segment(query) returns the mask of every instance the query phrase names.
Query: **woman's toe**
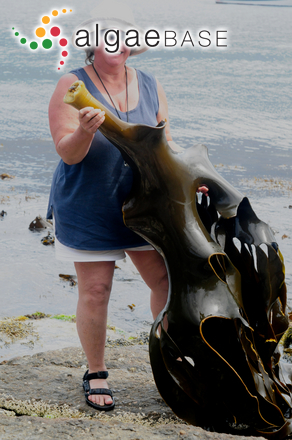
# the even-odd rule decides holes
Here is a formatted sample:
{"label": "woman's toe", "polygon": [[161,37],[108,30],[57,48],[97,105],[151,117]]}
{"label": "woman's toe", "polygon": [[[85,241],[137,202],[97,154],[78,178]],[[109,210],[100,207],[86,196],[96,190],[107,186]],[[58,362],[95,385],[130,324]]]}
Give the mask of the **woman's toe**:
{"label": "woman's toe", "polygon": [[92,403],[96,404],[100,404],[99,401],[99,396],[94,395],[90,395],[92,396],[89,396],[89,400],[90,399]]}
{"label": "woman's toe", "polygon": [[110,396],[104,395],[90,395],[89,398],[89,400],[93,403],[101,406],[108,405],[112,404],[113,402],[112,398]]}
{"label": "woman's toe", "polygon": [[108,405],[112,404],[113,402],[112,398],[110,396],[106,396],[108,397],[105,397],[105,404]]}

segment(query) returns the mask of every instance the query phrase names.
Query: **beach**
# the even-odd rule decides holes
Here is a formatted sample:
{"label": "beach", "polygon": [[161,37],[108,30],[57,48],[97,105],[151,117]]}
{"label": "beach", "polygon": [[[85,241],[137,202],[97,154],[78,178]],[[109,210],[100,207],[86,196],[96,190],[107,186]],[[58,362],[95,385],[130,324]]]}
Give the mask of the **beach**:
{"label": "beach", "polygon": [[[211,0],[151,1],[144,3],[128,0],[141,27],[163,30],[174,28],[181,37],[190,29],[195,44],[178,45],[173,49],[160,46],[128,61],[128,65],[153,73],[162,84],[168,100],[170,122],[173,139],[185,149],[200,142],[207,146],[210,160],[220,174],[244,195],[248,197],[257,216],[272,228],[285,262],[288,308],[292,308],[292,176],[292,91],[291,87],[292,67],[292,8],[260,8],[236,5],[220,5]],[[11,0],[8,6],[1,9],[0,26],[1,44],[0,48],[1,86],[0,129],[0,180],[0,273],[0,320],[16,318],[29,330],[20,337],[11,337],[0,333],[0,368],[4,371],[10,366],[15,369],[15,381],[21,365],[33,366],[40,352],[44,358],[55,352],[55,358],[68,356],[73,363],[73,355],[82,355],[74,323],[79,286],[59,276],[63,274],[76,281],[74,264],[55,260],[54,245],[43,245],[42,240],[53,228],[32,232],[28,226],[38,215],[45,219],[52,177],[59,160],[50,134],[47,111],[50,98],[61,75],[84,64],[84,54],[70,46],[64,67],[58,70],[59,54],[58,49],[33,51],[19,43],[19,37],[33,38],[33,30],[39,25],[41,16],[50,13],[50,7],[42,6],[35,0],[24,2]],[[149,293],[131,260],[117,260],[108,316],[108,337],[112,340],[130,341],[150,331],[152,320],[149,305]],[[68,6],[73,10],[58,18],[64,36],[69,39],[73,28],[86,18],[86,11],[91,9],[92,1],[85,0],[81,9],[78,0],[72,0]],[[211,434],[181,425],[171,425],[173,430],[160,435],[149,424],[149,438],[173,438],[208,439]],[[214,36],[218,30],[225,32],[227,47],[217,47],[213,40],[209,48],[199,47],[198,32],[204,29]],[[142,350],[140,364],[147,363],[146,373],[153,393],[157,393],[151,377],[146,345],[136,343],[135,350]],[[115,387],[122,387],[121,371],[128,371],[127,382],[131,380],[129,369],[138,367],[129,365],[113,367],[113,382]],[[82,365],[72,366],[60,365],[57,374],[64,368],[74,368],[72,389],[79,383],[86,360],[82,357]],[[22,419],[2,413],[7,418],[7,437],[1,425],[0,438],[9,439],[11,420],[19,420],[15,433],[23,431]],[[82,411],[88,412],[79,386],[77,395],[68,393],[68,400],[73,398],[82,403]],[[170,413],[161,401],[159,408],[145,406],[144,412]],[[127,358],[129,347],[121,345],[107,350],[118,350],[118,358]],[[48,439],[55,435],[52,420],[44,420]],[[115,429],[122,421],[111,421],[112,436],[104,431],[104,438],[117,438]],[[89,420],[85,419],[83,432],[74,424],[79,437],[92,428]],[[129,433],[119,438],[144,438],[138,428],[137,435],[129,427]],[[43,399],[58,405],[64,401],[47,394]],[[40,419],[28,413],[26,423],[33,425]],[[47,316],[38,320],[24,317],[38,312]],[[40,391],[35,390],[30,396],[21,395],[20,400],[35,398]],[[53,369],[54,362],[48,359],[47,366]],[[43,376],[36,374],[35,379],[42,382]],[[11,397],[17,399],[16,385]],[[144,373],[140,371],[137,381],[142,380]],[[9,393],[5,385],[0,394]],[[100,429],[106,429],[100,420]],[[134,404],[130,412],[137,409]]]}
{"label": "beach", "polygon": [[[86,359],[83,352],[78,348],[71,348],[40,353],[33,356],[18,357],[0,366],[1,372],[0,417],[0,438],[7,440],[21,437],[32,439],[40,439],[49,440],[58,438],[67,439],[93,438],[129,440],[165,439],[204,440],[244,439],[243,435],[230,435],[208,432],[200,428],[188,425],[177,418],[162,400],[154,383],[149,362],[147,345],[134,344],[122,346],[117,345],[107,348],[106,360],[110,374],[110,385],[114,390],[116,398],[116,409],[109,413],[97,412],[85,404],[80,379],[86,368]],[[251,440],[263,438],[250,436]],[[42,398],[37,397],[42,393]]]}

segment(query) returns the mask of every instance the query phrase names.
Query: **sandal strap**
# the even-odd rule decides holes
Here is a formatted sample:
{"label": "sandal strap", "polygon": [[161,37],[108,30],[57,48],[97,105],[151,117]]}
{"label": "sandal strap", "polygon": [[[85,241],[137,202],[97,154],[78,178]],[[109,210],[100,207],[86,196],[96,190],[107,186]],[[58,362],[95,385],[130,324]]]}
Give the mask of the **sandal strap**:
{"label": "sandal strap", "polygon": [[96,388],[94,389],[90,389],[88,394],[91,395],[110,395],[108,396],[113,397],[111,390],[103,388]]}
{"label": "sandal strap", "polygon": [[88,371],[89,371],[88,369],[84,375],[83,380],[85,380],[89,381],[93,379],[107,379],[109,374],[107,371],[100,371],[92,373],[89,374]]}

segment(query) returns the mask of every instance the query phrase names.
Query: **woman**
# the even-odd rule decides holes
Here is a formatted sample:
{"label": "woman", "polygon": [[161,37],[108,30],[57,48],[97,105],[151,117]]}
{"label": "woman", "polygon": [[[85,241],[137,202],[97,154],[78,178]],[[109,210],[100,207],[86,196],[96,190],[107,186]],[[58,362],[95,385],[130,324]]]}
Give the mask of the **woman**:
{"label": "woman", "polygon": [[[153,126],[164,119],[168,119],[167,101],[161,85],[150,76],[129,67],[125,67],[126,59],[131,55],[131,49],[123,45],[117,54],[109,54],[104,49],[104,45],[100,44],[94,51],[94,62],[83,69],[63,76],[60,80],[50,102],[49,111],[50,128],[57,152],[62,158],[54,176],[49,206],[54,212],[57,256],[68,260],[72,249],[71,257],[74,262],[78,279],[79,297],[76,317],[78,334],[87,358],[89,367],[88,374],[107,371],[104,361],[104,353],[106,334],[107,310],[116,259],[124,258],[124,250],[130,257],[144,280],[151,290],[151,310],[155,318],[165,305],[168,291],[168,280],[163,258],[143,240],[125,227],[122,223],[121,206],[131,187],[131,171],[124,163],[119,152],[97,130],[105,119],[102,111],[84,107],[80,112],[62,102],[62,98],[75,80],[82,79],[90,92],[113,112],[117,112],[122,119],[130,122],[145,123]],[[113,396],[105,394],[107,387],[106,374],[100,374],[104,377],[89,380],[85,376],[85,387],[89,385],[92,393],[94,389],[101,389],[101,394],[86,394],[87,403],[102,411],[114,408]],[[108,16],[106,8],[111,6],[107,1],[107,6],[103,3],[93,15],[97,22],[101,24],[103,16]],[[109,19],[105,25],[117,25],[117,19],[122,26],[122,18],[114,16],[115,8],[111,7],[112,24]],[[131,11],[124,4],[123,13],[127,13],[127,20],[135,27]],[[172,141],[167,122],[166,133],[168,141]],[[89,213],[92,204],[95,208],[93,214]],[[100,234],[95,234],[96,229],[102,230]],[[96,224],[91,228],[92,223],[96,218]],[[93,234],[100,236],[95,240]]]}
{"label": "woman", "polygon": [[[88,361],[89,369],[84,378],[84,385],[86,400],[88,404],[99,410],[109,410],[114,408],[114,400],[106,382],[107,375],[104,354],[106,336],[107,310],[116,259],[123,259],[126,253],[131,259],[151,291],[151,308],[154,319],[166,304],[168,289],[168,279],[164,261],[160,255],[140,237],[125,227],[122,218],[122,204],[131,188],[132,182],[132,171],[125,164],[120,153],[98,130],[104,120],[104,112],[88,107],[78,111],[63,103],[63,97],[74,81],[81,79],[92,94],[108,108],[123,120],[135,123],[141,123],[154,126],[162,120],[166,120],[166,137],[172,149],[181,150],[172,140],[169,127],[167,101],[162,86],[152,76],[125,65],[129,56],[143,52],[146,48],[136,48],[132,50],[123,44],[118,53],[112,54],[105,51],[103,43],[91,51],[94,55],[92,63],[63,76],[60,80],[50,102],[49,111],[50,128],[55,145],[61,160],[54,175],[51,192],[48,217],[54,214],[57,258],[74,261],[78,279],[79,297],[76,317],[78,334]],[[99,6],[92,14],[94,21],[99,23],[100,29],[117,28],[124,30],[125,22],[136,28],[131,10],[123,3],[123,11],[119,0],[117,7],[107,1]]]}

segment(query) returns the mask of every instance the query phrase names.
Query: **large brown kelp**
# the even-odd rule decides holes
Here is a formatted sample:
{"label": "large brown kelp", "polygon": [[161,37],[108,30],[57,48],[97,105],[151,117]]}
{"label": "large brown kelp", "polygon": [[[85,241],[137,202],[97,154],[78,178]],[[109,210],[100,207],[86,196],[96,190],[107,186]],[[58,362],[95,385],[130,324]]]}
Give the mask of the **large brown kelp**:
{"label": "large brown kelp", "polygon": [[[283,260],[270,227],[257,218],[247,199],[218,174],[209,161],[206,146],[197,145],[180,153],[173,152],[167,143],[163,122],[156,127],[122,122],[90,95],[82,82],[77,81],[70,88],[64,100],[78,109],[89,106],[105,110],[105,121],[99,129],[121,152],[133,170],[134,176],[133,188],[123,206],[124,223],[152,244],[165,259],[170,285],[167,304],[152,326],[149,345],[151,363],[158,390],[165,401],[178,416],[190,423],[207,429],[228,432],[239,430],[249,433],[257,433],[271,439],[284,439],[292,432],[290,387],[284,381],[279,362],[278,341],[289,324],[285,314],[286,296]],[[210,198],[203,196],[199,204],[197,190],[201,184],[208,185]]]}

